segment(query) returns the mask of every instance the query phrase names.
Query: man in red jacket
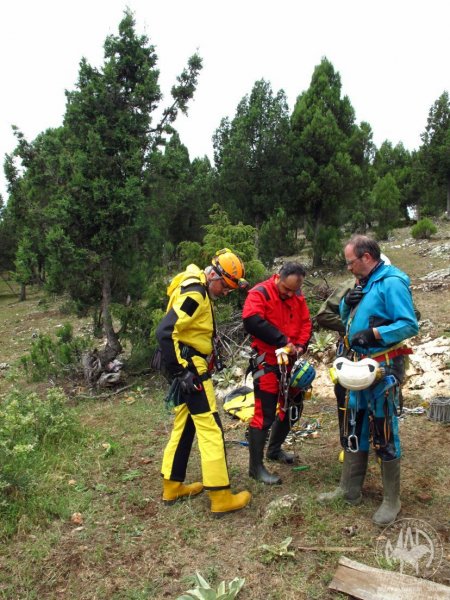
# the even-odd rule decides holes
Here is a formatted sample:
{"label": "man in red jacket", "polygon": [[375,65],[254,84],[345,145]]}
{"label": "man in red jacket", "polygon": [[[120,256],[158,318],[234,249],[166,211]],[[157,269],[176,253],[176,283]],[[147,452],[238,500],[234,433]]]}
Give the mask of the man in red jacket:
{"label": "man in red jacket", "polygon": [[[294,456],[281,450],[281,446],[290,430],[289,416],[283,409],[284,402],[280,402],[280,369],[277,362],[277,350],[283,348],[294,360],[305,351],[311,335],[312,325],[309,310],[301,290],[306,273],[304,268],[300,263],[288,262],[281,269],[279,273],[253,287],[249,292],[243,308],[243,321],[245,330],[252,336],[251,345],[257,355],[252,363],[259,366],[254,370],[254,385],[255,407],[254,415],[249,425],[249,445],[250,459],[249,476],[266,484],[281,484],[281,479],[267,471],[263,463],[263,454],[268,431],[271,427],[271,433],[266,458],[288,464],[293,462]],[[293,362],[291,358],[289,369]],[[264,361],[262,374],[261,367]]]}

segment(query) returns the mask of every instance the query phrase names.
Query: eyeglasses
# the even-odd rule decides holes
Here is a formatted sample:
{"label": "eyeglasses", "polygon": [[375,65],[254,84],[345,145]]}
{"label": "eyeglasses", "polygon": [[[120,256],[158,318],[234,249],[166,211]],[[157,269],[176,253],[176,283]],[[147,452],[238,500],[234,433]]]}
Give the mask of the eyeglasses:
{"label": "eyeglasses", "polygon": [[346,262],[346,266],[350,266],[354,264],[353,263],[357,261],[358,260],[359,260],[363,257],[355,257],[357,258],[347,261]]}
{"label": "eyeglasses", "polygon": [[230,287],[222,277],[219,277],[215,278],[215,280],[220,282],[221,286],[222,286],[223,290],[229,291],[233,291],[235,288]]}

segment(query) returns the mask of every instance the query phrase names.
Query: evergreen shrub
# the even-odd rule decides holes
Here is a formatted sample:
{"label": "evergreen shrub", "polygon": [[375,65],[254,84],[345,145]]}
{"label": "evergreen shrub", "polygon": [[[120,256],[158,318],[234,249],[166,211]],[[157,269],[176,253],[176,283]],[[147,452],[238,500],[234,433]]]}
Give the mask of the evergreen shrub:
{"label": "evergreen shrub", "polygon": [[411,229],[411,233],[414,239],[430,239],[431,235],[435,234],[437,232],[437,228],[432,221],[428,218],[423,218],[416,223]]}
{"label": "evergreen shrub", "polygon": [[57,339],[55,340],[47,334],[39,334],[36,340],[34,340],[29,353],[21,357],[20,362],[25,371],[27,376],[30,381],[42,381],[51,377],[55,378],[67,373],[78,369],[82,353],[85,350],[90,346],[90,342],[89,338],[81,337],[73,337],[73,329],[71,324],[66,323],[56,333]]}

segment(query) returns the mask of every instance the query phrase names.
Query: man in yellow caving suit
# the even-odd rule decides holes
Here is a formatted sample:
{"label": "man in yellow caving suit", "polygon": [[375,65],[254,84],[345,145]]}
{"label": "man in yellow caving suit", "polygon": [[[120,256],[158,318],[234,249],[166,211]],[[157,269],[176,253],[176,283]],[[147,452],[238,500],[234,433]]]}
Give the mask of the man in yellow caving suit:
{"label": "man in yellow caving suit", "polygon": [[[170,505],[179,499],[199,494],[205,488],[209,493],[212,513],[218,515],[242,509],[250,503],[251,495],[249,491],[231,494],[222,425],[218,412],[209,366],[211,362],[215,329],[212,300],[225,296],[235,289],[246,286],[244,266],[241,260],[227,248],[218,252],[212,259],[212,264],[203,271],[193,264],[173,279],[168,288],[169,301],[166,314],[158,326],[156,333],[165,367],[172,378],[177,379],[179,394],[173,429],[164,453],[162,465],[163,487],[163,501]],[[195,433],[197,435],[201,461],[203,481],[185,485],[186,470]]]}

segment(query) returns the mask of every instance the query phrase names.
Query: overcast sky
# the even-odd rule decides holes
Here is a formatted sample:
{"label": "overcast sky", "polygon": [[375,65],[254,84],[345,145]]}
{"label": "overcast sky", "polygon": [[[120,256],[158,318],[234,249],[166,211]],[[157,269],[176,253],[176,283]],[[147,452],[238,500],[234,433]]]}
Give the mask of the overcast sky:
{"label": "overcast sky", "polygon": [[[237,104],[252,88],[256,80],[263,78],[271,83],[274,92],[284,88],[292,111],[297,96],[308,88],[314,68],[325,55],[340,74],[344,93],[348,95],[356,113],[356,122],[367,121],[372,127],[377,147],[386,139],[412,150],[419,147],[430,107],[445,90],[450,91],[449,36],[450,4],[448,0],[109,0],[6,0],[0,4],[0,70],[2,81],[0,97],[0,155],[2,160],[16,145],[10,126],[15,123],[30,141],[47,128],[61,125],[65,107],[65,89],[74,90],[81,56],[97,68],[103,64],[103,42],[108,34],[116,34],[126,5],[135,13],[137,33],[146,34],[156,49],[162,91],[168,104],[170,88],[192,54],[198,51],[204,61],[197,91],[187,116],[174,123],[192,157],[207,155],[212,158],[212,135],[224,116],[234,117]],[[0,192],[6,200],[5,181],[1,167]]]}

